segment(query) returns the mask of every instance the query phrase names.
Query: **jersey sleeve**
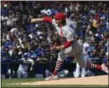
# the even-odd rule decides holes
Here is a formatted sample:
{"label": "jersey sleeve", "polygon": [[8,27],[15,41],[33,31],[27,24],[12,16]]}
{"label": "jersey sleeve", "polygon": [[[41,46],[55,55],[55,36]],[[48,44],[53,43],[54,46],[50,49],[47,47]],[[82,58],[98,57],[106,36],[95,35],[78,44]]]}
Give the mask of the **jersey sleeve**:
{"label": "jersey sleeve", "polygon": [[64,43],[64,48],[67,48],[72,45],[72,41],[68,41]]}
{"label": "jersey sleeve", "polygon": [[76,36],[74,31],[65,30],[65,34],[64,34],[66,38],[67,41],[71,41],[75,40],[75,36]]}
{"label": "jersey sleeve", "polygon": [[68,31],[67,30],[65,36],[67,41],[64,43],[64,47],[67,48],[72,45],[74,38],[72,32]]}
{"label": "jersey sleeve", "polygon": [[64,38],[65,36],[67,41],[64,43],[64,47],[67,48],[72,45],[73,41],[74,39],[75,41],[75,35],[76,37],[75,32],[72,28],[71,30],[70,27],[65,27],[63,33],[64,31]]}
{"label": "jersey sleeve", "polygon": [[44,22],[48,22],[52,23],[52,18],[51,17],[47,17],[47,16],[43,18],[44,20]]}

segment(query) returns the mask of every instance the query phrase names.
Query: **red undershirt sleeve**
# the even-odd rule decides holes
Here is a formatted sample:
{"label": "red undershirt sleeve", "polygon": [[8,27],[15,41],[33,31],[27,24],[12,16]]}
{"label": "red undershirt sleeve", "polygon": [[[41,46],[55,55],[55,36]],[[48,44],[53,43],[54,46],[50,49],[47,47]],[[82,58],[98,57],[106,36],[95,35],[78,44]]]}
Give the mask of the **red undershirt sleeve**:
{"label": "red undershirt sleeve", "polygon": [[68,41],[64,43],[64,48],[67,48],[72,45],[72,41]]}
{"label": "red undershirt sleeve", "polygon": [[44,20],[44,22],[48,22],[52,23],[52,18],[51,17],[47,17],[47,16],[43,18]]}

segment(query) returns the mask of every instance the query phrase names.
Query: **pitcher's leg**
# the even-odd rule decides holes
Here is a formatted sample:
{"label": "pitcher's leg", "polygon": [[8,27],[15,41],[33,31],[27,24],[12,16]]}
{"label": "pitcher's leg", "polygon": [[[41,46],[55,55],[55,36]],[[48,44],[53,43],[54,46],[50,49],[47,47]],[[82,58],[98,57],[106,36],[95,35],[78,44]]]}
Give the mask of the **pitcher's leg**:
{"label": "pitcher's leg", "polygon": [[63,64],[65,58],[65,54],[62,52],[61,51],[58,55],[58,57],[55,68],[53,74],[53,75],[57,75],[58,72]]}
{"label": "pitcher's leg", "polygon": [[45,80],[54,80],[58,79],[58,74],[57,76],[58,72],[63,64],[64,59],[66,58],[64,52],[60,52],[58,55],[58,57],[55,68],[53,72],[52,76],[46,78]]}
{"label": "pitcher's leg", "polygon": [[80,52],[74,55],[74,56],[81,67],[90,68],[99,69],[97,70],[102,70],[107,73],[108,73],[108,68],[104,65],[99,65],[92,63],[88,60],[85,60],[84,57],[83,52]]}
{"label": "pitcher's leg", "polygon": [[62,51],[58,54],[58,58],[56,64],[53,74],[54,75],[58,74],[57,73],[60,69],[63,63],[64,59],[68,56],[72,55],[72,51],[73,51],[72,47],[73,46],[69,47]]}

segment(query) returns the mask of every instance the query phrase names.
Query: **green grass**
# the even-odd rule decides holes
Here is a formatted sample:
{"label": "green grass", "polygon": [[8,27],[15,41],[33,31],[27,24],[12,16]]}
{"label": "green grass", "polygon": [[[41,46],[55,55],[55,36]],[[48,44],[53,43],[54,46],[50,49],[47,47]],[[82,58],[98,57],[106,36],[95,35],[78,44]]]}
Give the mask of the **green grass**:
{"label": "green grass", "polygon": [[[14,88],[12,87],[17,88],[109,88],[107,86],[103,86],[99,85],[101,86],[97,85],[92,85],[94,86],[90,85],[86,86],[82,85],[68,85],[70,86],[64,85],[54,85],[56,86],[52,85],[48,86],[44,85],[43,86],[31,85],[15,85],[15,83],[29,82],[43,81],[43,79],[27,78],[25,79],[2,79],[1,85],[2,83],[1,87],[2,85],[2,88]],[[11,85],[12,84],[14,85]]]}
{"label": "green grass", "polygon": [[[29,86],[24,86],[23,84],[23,86],[21,85],[18,86],[17,87],[16,86],[17,85],[10,85],[12,84],[25,82],[32,82],[44,80],[42,79],[29,78],[26,78],[24,79],[2,79],[1,83],[3,88],[6,87],[15,87],[17,88],[18,87],[22,87],[24,87],[22,86],[27,87]],[[33,86],[34,88],[34,85]]]}

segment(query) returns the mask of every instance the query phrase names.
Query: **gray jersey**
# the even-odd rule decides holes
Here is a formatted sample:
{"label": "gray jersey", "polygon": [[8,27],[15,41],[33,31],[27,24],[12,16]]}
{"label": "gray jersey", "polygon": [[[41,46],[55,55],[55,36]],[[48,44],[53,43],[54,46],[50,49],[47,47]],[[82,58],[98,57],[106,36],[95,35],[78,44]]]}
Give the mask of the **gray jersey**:
{"label": "gray jersey", "polygon": [[[77,36],[75,32],[75,30],[76,24],[75,27],[73,27],[74,23],[73,26],[71,20],[66,19],[67,24],[66,25],[62,27],[58,27],[58,26],[55,21],[55,19],[53,19],[52,22],[53,25],[56,29],[58,33],[61,37],[65,37],[67,41],[72,41],[73,42],[72,46],[71,46],[73,50],[73,54],[74,54],[81,51],[82,49],[78,42],[77,43],[76,36]],[[69,47],[65,49],[67,53],[68,50],[69,51]]]}

